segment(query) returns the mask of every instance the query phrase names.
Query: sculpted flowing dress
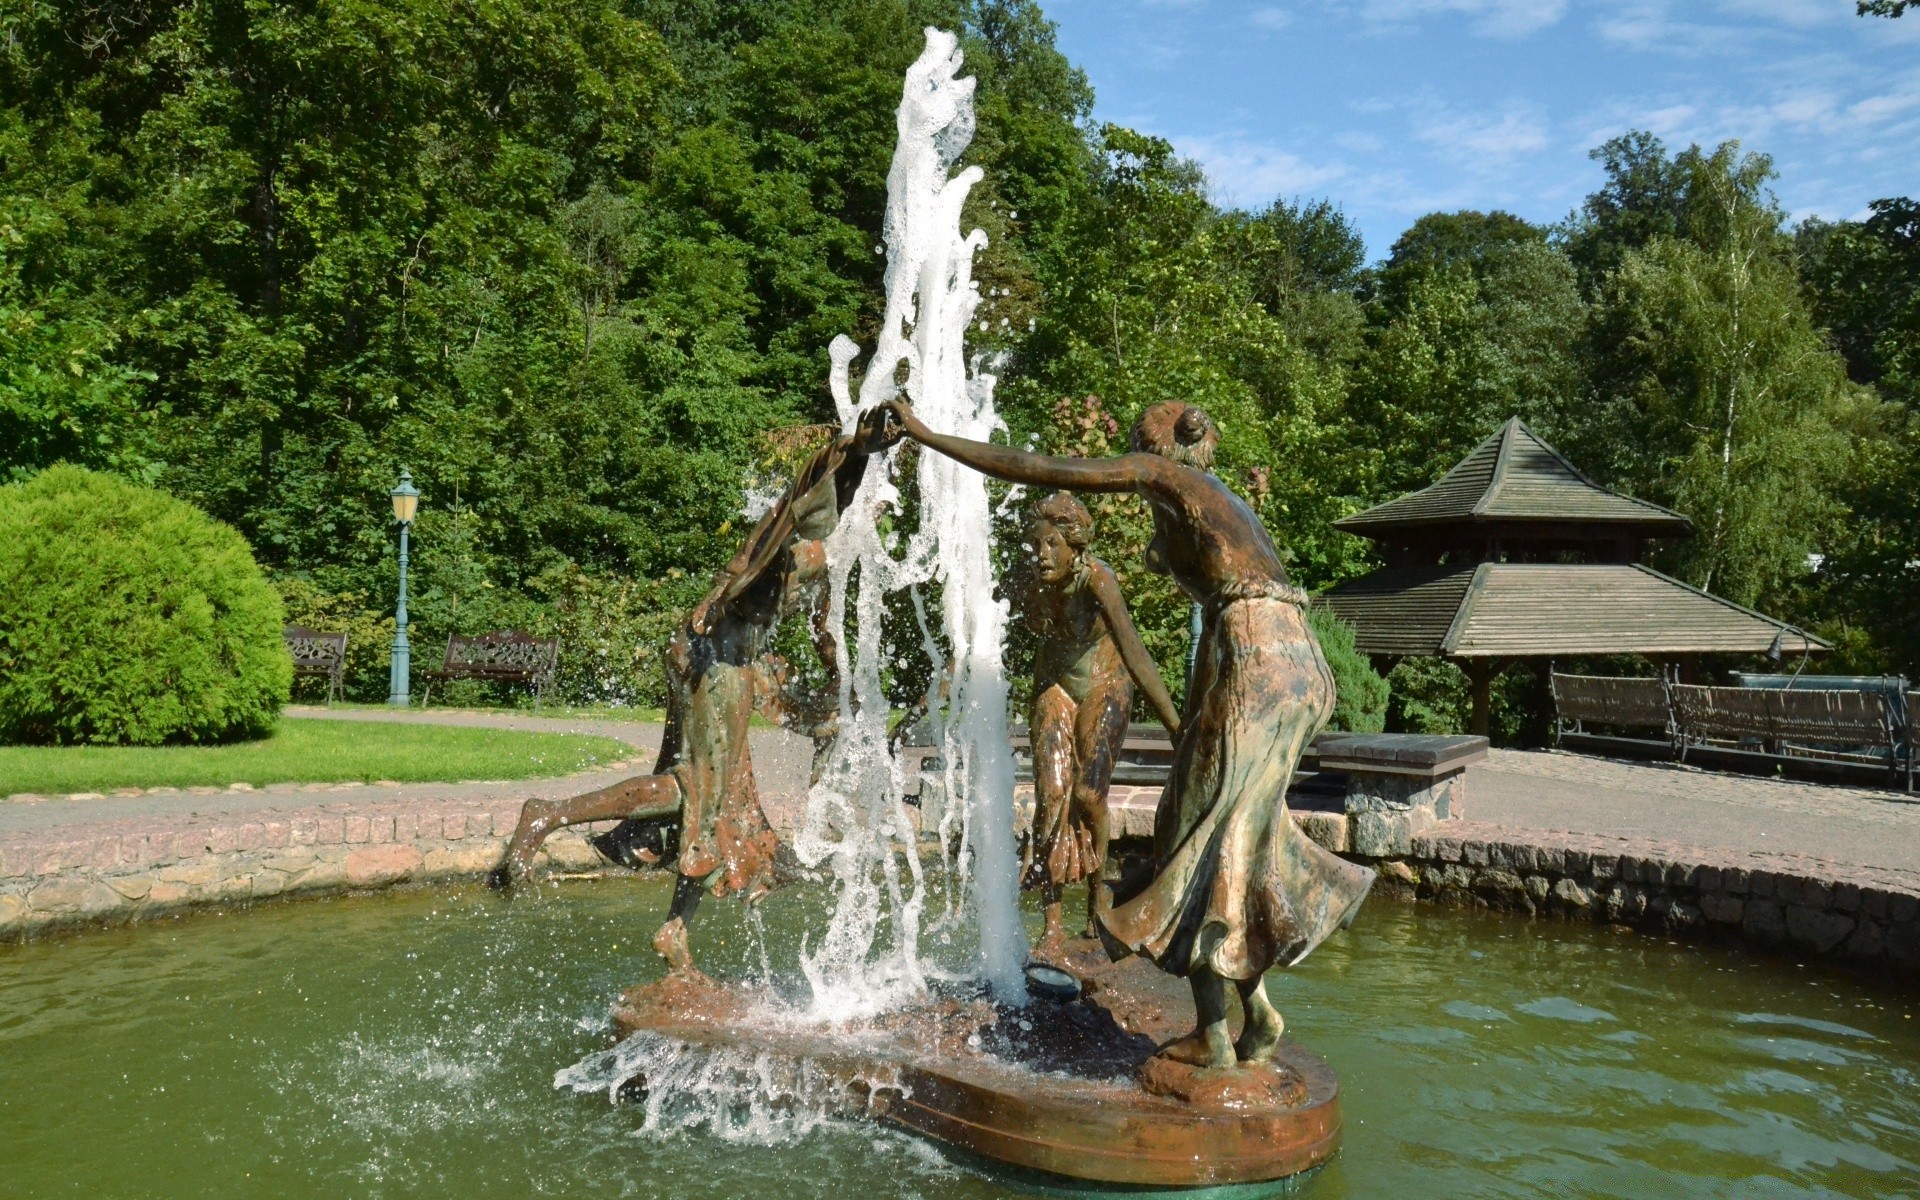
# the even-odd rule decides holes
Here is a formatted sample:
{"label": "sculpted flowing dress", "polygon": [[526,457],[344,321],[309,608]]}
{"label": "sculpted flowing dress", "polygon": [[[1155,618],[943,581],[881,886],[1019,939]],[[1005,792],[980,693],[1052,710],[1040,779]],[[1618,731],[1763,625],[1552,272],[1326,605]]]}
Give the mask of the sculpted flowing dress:
{"label": "sculpted flowing dress", "polygon": [[1201,967],[1233,980],[1255,980],[1274,964],[1293,965],[1354,915],[1373,881],[1374,871],[1345,861],[1303,836],[1290,817],[1285,795],[1302,750],[1332,714],[1334,680],[1303,612],[1304,592],[1285,584],[1262,580],[1227,584],[1208,603],[1196,669],[1168,786],[1156,811],[1155,854],[1158,870],[1146,889],[1099,917],[1104,942],[1116,957],[1132,952],[1147,954],[1162,968],[1182,977]]}

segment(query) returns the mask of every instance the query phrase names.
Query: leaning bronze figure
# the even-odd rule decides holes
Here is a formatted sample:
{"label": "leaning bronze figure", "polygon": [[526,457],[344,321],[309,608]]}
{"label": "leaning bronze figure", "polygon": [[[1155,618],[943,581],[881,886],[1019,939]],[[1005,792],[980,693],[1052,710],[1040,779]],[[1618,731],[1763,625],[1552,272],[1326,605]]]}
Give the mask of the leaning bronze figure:
{"label": "leaning bronze figure", "polygon": [[668,919],[653,938],[654,947],[675,971],[692,969],[686,929],[704,892],[757,899],[772,887],[777,840],[760,804],[749,746],[749,720],[756,710],[777,720],[794,715],[794,706],[783,685],[787,665],[771,651],[772,637],[787,615],[813,612],[816,645],[830,674],[837,669],[833,646],[818,618],[827,563],[824,543],[858,487],[869,459],[899,437],[878,410],[851,435],[840,437],[808,458],[791,487],[766,514],[672,637],[665,657],[669,687],[667,721],[655,771],[579,797],[527,802],[494,882],[505,885],[524,879],[544,838],[566,826],[616,819],[624,824],[594,841],[604,854],[629,866],[674,861],[678,877]]}

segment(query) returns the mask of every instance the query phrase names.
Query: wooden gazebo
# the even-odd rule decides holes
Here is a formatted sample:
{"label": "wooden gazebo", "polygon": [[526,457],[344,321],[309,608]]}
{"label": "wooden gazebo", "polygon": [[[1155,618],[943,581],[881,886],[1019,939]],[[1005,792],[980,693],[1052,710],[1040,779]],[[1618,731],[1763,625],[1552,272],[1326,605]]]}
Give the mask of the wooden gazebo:
{"label": "wooden gazebo", "polygon": [[1357,649],[1382,661],[1428,655],[1456,662],[1472,681],[1473,733],[1488,732],[1491,683],[1513,660],[1532,657],[1638,654],[1665,662],[1718,653],[1798,653],[1824,651],[1828,644],[1798,629],[1667,576],[1639,562],[1651,540],[1692,536],[1692,525],[1683,515],[1602,487],[1588,479],[1515,417],[1431,486],[1334,523],[1336,527],[1379,542],[1383,568],[1330,590],[1320,600],[1357,629]]}

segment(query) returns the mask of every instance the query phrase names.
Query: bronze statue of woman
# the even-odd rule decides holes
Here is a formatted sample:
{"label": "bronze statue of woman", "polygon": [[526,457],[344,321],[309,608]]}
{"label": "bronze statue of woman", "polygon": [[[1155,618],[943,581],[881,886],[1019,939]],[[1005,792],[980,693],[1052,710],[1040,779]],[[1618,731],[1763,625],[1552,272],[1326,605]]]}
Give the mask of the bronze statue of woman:
{"label": "bronze statue of woman", "polygon": [[529,800],[524,807],[495,884],[511,884],[524,878],[541,843],[560,827],[619,818],[624,824],[594,841],[604,854],[629,865],[674,859],[679,874],[668,918],[653,939],[654,947],[676,971],[692,968],[686,928],[704,891],[755,898],[771,888],[777,841],[760,805],[749,748],[749,721],[755,710],[779,717],[788,706],[778,684],[785,665],[770,650],[773,634],[788,613],[815,608],[815,641],[830,675],[838,668],[815,602],[826,575],[825,542],[860,482],[869,458],[899,437],[878,411],[850,437],[840,437],[808,458],[790,488],[760,521],[668,643],[665,661],[669,687],[667,719],[655,771],[588,794],[560,800]]}
{"label": "bronze statue of woman", "polygon": [[1178,734],[1178,717],[1171,698],[1133,624],[1111,567],[1087,551],[1094,533],[1091,515],[1070,493],[1056,492],[1038,505],[1026,529],[1025,546],[1033,555],[1029,585],[1023,589],[1025,616],[1037,635],[1029,724],[1034,767],[1035,809],[1023,886],[1041,888],[1046,925],[1039,957],[1058,959],[1065,950],[1061,890],[1085,879],[1088,889],[1087,935],[1094,936],[1096,918],[1108,908],[1102,875],[1110,833],[1107,797],[1114,766],[1125,740],[1136,680],[1168,730]]}
{"label": "bronze statue of woman", "polygon": [[[1209,470],[1219,434],[1198,407],[1172,400],[1149,407],[1131,431],[1132,453],[1106,459],[1057,458],[935,433],[898,400],[892,407],[908,436],[981,472],[1018,483],[1093,492],[1134,492],[1147,500],[1156,530],[1145,554],[1148,568],[1169,574],[1205,612],[1204,627],[1169,781],[1156,813],[1154,878],[1143,890],[1097,918],[1102,939],[1114,957],[1143,952],[1168,972],[1188,977],[1196,1005],[1196,1031],[1161,1051],[1179,1061],[1211,1067],[1272,1060],[1284,1023],[1264,992],[1263,975],[1275,962],[1292,966],[1352,917],[1373,882],[1372,870],[1348,863],[1305,838],[1291,820],[1284,798],[1301,752],[1333,711],[1334,679],[1303,613],[1306,596],[1291,583],[1260,517]],[[1235,983],[1247,1018],[1237,1042],[1228,1037],[1226,987]]]}

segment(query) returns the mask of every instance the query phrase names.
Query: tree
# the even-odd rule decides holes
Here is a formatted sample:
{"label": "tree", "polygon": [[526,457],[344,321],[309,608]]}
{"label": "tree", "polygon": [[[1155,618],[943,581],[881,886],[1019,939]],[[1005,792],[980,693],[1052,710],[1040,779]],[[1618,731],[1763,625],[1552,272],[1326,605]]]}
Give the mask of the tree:
{"label": "tree", "polygon": [[1398,241],[1373,286],[1368,355],[1359,372],[1349,410],[1349,443],[1366,449],[1353,457],[1357,491],[1374,503],[1429,484],[1512,415],[1521,416],[1553,438],[1564,425],[1581,387],[1576,348],[1587,317],[1571,265],[1541,230],[1505,213],[1464,212],[1424,216]]}
{"label": "tree", "polygon": [[1807,572],[1807,555],[1818,551],[1837,511],[1831,492],[1846,454],[1858,396],[1847,387],[1842,362],[1812,325],[1781,230],[1781,215],[1764,189],[1772,168],[1765,156],[1744,154],[1730,141],[1709,154],[1692,148],[1675,160],[1685,198],[1677,235],[1656,235],[1639,248],[1629,248],[1605,286],[1595,345],[1603,419],[1621,453],[1610,465],[1632,492],[1690,515],[1697,535],[1673,551],[1672,565],[1690,582],[1750,605],[1776,596]]}
{"label": "tree", "polygon": [[1844,473],[1838,497],[1848,514],[1826,548],[1824,562],[1801,598],[1801,611],[1839,645],[1841,665],[1862,671],[1892,671],[1920,677],[1920,629],[1912,619],[1911,598],[1920,587],[1920,386],[1920,204],[1903,198],[1875,200],[1865,222],[1806,222],[1796,234],[1796,255],[1813,314],[1845,359],[1850,377],[1899,406],[1886,414],[1884,435],[1859,439]]}
{"label": "tree", "polygon": [[1811,219],[1796,233],[1796,255],[1816,321],[1828,329],[1846,360],[1850,377],[1860,383],[1876,385],[1911,408],[1920,407],[1920,202],[1905,198],[1873,200],[1866,221],[1829,223]]}
{"label": "tree", "polygon": [[1662,140],[1647,131],[1633,130],[1609,140],[1590,152],[1589,158],[1601,163],[1607,177],[1601,188],[1588,196],[1562,232],[1567,252],[1579,275],[1583,294],[1592,299],[1631,250],[1642,248],[1658,237],[1679,237],[1688,203],[1689,175],[1678,158],[1670,157]]}

